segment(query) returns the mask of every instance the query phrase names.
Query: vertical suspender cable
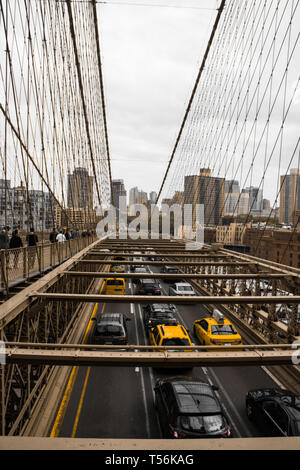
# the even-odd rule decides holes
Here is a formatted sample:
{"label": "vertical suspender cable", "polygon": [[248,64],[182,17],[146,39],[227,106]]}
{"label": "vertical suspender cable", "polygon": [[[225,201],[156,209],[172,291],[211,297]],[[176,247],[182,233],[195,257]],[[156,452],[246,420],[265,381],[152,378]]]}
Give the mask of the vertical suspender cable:
{"label": "vertical suspender cable", "polygon": [[112,183],[112,179],[111,164],[108,137],[107,125],[106,114],[105,104],[104,89],[103,77],[101,60],[100,45],[99,30],[98,25],[97,8],[96,4],[98,0],[92,0],[93,13],[95,28],[96,43],[97,53],[98,67],[100,83],[101,95],[103,114],[104,129],[105,135],[106,148],[108,164],[110,183],[111,202],[112,206],[114,203],[113,196]]}
{"label": "vertical suspender cable", "polygon": [[218,10],[218,12],[208,43],[203,59],[201,64],[191,96],[185,113],[183,121],[181,125],[179,133],[176,140],[174,148],[169,161],[168,166],[163,179],[157,198],[155,204],[157,205],[168,174],[172,163],[180,140],[187,118],[189,114],[196,91],[205,66],[206,61],[216,32],[223,11],[225,6],[226,0],[222,0],[221,4]]}

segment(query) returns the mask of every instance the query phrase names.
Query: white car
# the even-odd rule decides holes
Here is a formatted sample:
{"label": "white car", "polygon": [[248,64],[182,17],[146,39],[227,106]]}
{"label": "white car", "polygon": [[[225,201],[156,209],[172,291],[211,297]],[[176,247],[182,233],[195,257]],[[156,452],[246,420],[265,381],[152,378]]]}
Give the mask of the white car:
{"label": "white car", "polygon": [[184,282],[179,282],[181,283],[176,283],[171,285],[169,288],[169,295],[174,296],[195,296],[196,294],[192,286],[188,283]]}

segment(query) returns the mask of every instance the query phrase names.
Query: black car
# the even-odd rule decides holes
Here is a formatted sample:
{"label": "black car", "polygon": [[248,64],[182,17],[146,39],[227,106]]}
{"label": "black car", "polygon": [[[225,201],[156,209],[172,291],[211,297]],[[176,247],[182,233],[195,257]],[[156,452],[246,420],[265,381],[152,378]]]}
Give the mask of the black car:
{"label": "black car", "polygon": [[162,432],[164,438],[199,438],[230,437],[231,433],[230,426],[215,392],[217,388],[197,379],[190,379],[182,377],[183,378],[161,379],[158,380],[154,389],[155,390],[156,406]]}
{"label": "black car", "polygon": [[92,344],[111,344],[115,345],[124,344],[128,344],[128,335],[126,323],[131,318],[127,318],[121,313],[108,313],[106,314],[101,314],[100,318],[94,318],[95,323],[94,328],[92,334]]}
{"label": "black car", "polygon": [[264,389],[258,389],[249,391],[246,397],[246,409],[248,418],[256,424],[262,432],[268,436],[300,436],[300,396],[295,395],[292,391],[273,388],[272,389],[266,388]]}
{"label": "black car", "polygon": [[[170,266],[163,266],[160,271],[161,273],[170,274],[180,274],[180,272],[178,268]],[[173,279],[167,278],[163,278],[164,282],[169,283],[175,283],[180,281],[181,280],[180,276],[177,278],[171,278]]]}
{"label": "black car", "polygon": [[137,276],[137,277],[132,279],[133,284],[134,283],[137,283],[138,279],[139,281],[139,277],[138,275],[140,274],[144,274],[149,273],[148,269],[144,267],[134,267],[136,268],[132,271],[137,274]]}
{"label": "black car", "polygon": [[136,294],[139,295],[161,295],[161,289],[159,283],[154,279],[140,279],[137,281],[136,288]]}
{"label": "black car", "polygon": [[141,265],[137,264],[135,264],[135,262],[139,262],[142,260],[139,258],[133,258],[132,260],[133,264],[130,265],[130,270],[131,272],[135,272],[135,270],[137,267],[141,267]]}
{"label": "black car", "polygon": [[147,330],[156,326],[157,325],[177,325],[178,322],[174,314],[176,310],[175,307],[169,304],[149,304],[143,308],[144,318],[144,325]]}

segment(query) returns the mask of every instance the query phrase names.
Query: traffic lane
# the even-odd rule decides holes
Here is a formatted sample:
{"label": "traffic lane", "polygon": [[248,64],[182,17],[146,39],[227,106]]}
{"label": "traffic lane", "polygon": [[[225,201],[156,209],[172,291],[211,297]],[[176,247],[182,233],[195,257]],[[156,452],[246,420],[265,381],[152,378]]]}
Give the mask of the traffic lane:
{"label": "traffic lane", "polygon": [[[195,368],[183,369],[155,369],[154,376],[156,380],[160,378],[175,378],[179,377],[199,380],[210,384],[211,385],[215,385],[209,374],[208,369],[204,367],[193,367]],[[179,322],[184,325],[188,332],[193,343],[197,345],[197,341],[192,334],[193,326],[190,321],[190,317],[193,315],[199,317],[199,315],[203,317],[207,316],[207,311],[204,306],[200,306],[188,304],[175,305],[177,310],[176,315]],[[232,418],[232,410],[229,408],[220,392],[216,390],[216,394],[223,407],[224,411],[231,426],[231,432],[233,437],[241,437],[242,433],[238,424]],[[168,295],[169,283],[166,283],[160,280],[160,284],[164,294]]]}
{"label": "traffic lane", "polygon": [[101,367],[97,368],[91,368],[88,385],[85,398],[83,404],[76,434],[76,437],[89,438],[149,438],[147,427],[145,424],[145,412],[142,394],[140,377],[133,368],[118,368]]}
{"label": "traffic lane", "polygon": [[[229,410],[239,434],[243,437],[260,437],[261,434],[259,430],[248,418],[246,414],[245,398],[248,391],[257,388],[269,388],[278,387],[278,383],[267,371],[266,367],[254,366],[236,366],[232,367],[207,367],[207,375],[215,385],[219,387],[219,392],[227,409]],[[197,338],[194,334],[193,327],[194,321],[209,316],[209,311],[203,306],[192,305],[188,306],[178,305],[178,310],[180,315],[184,320],[187,328],[194,344],[200,344]]]}
{"label": "traffic lane", "polygon": [[259,428],[251,421],[247,418],[245,400],[247,392],[252,389],[261,388],[278,388],[279,386],[275,378],[268,374],[265,368],[254,366],[246,366],[244,367],[224,367],[210,368],[209,373],[215,384],[220,387],[221,392],[225,395],[224,399],[229,403],[230,407],[236,411],[237,417],[240,423],[240,427],[244,430],[242,437],[268,437],[267,435],[262,433]]}
{"label": "traffic lane", "polygon": [[[255,388],[269,388],[278,387],[277,382],[274,381],[266,371],[267,369],[257,366],[245,367],[236,366],[232,367],[212,367],[204,368],[207,373],[207,378],[210,378],[211,382],[219,388],[218,392],[226,409],[227,409],[232,421],[236,434],[241,437],[260,437],[261,434],[259,430],[248,418],[246,414],[245,398],[248,391]],[[194,334],[193,327],[194,321],[210,316],[210,311],[203,306],[191,305],[177,305],[178,312],[190,334],[192,341],[195,345],[200,344],[197,338]],[[199,373],[199,368],[194,368],[195,374]]]}
{"label": "traffic lane", "polygon": [[[131,438],[139,438],[160,437],[159,429],[155,417],[153,399],[149,398],[150,408],[145,402],[145,390],[150,388],[146,381],[142,382],[141,373],[134,368],[100,367],[79,367],[75,383],[65,415],[60,433],[61,437],[72,437]],[[97,319],[103,313],[112,313],[116,312],[123,313],[134,320],[134,315],[130,313],[130,304],[123,304],[105,303],[98,306],[96,314]],[[137,339],[135,321],[129,321],[128,326],[128,332],[129,344],[136,344]],[[91,343],[93,324],[86,342]]]}
{"label": "traffic lane", "polygon": [[[159,431],[156,421],[150,416],[154,414],[154,405],[151,396],[147,396],[148,386],[144,371],[138,368],[99,367],[101,368],[91,368],[89,382],[76,436],[81,437],[134,438],[159,437]],[[127,323],[129,344],[140,344],[135,317],[134,306],[127,303],[122,304],[106,303],[105,313],[123,313],[132,320]],[[131,293],[130,285],[126,282],[126,294]],[[95,400],[98,394],[99,399]],[[98,310],[97,315],[101,315]]]}
{"label": "traffic lane", "polygon": [[[266,369],[258,366],[236,367],[224,367],[194,368],[193,373],[202,377],[205,370],[206,379],[220,388],[218,393],[225,408],[228,412],[235,429],[235,433],[241,437],[261,437],[262,433],[248,418],[246,414],[245,398],[248,391],[257,388],[269,388],[278,387],[278,383]],[[190,305],[177,304],[178,318],[184,325],[188,331],[194,344],[200,344],[194,334],[193,327],[194,321],[204,318],[211,315],[212,309],[203,305],[198,306],[194,304]],[[162,281],[160,283],[164,294],[168,294],[169,288],[169,283]],[[158,268],[154,267],[153,272],[159,272]]]}
{"label": "traffic lane", "polygon": [[[154,390],[156,379],[154,375],[154,370],[150,367],[145,368],[137,368],[139,373],[141,374],[141,380],[144,385],[145,395],[145,405],[147,406],[147,410],[149,418],[149,433],[151,436],[151,438],[161,438],[161,433],[158,418],[156,413],[155,404],[155,394]],[[144,327],[142,305],[135,302],[132,306],[132,310],[134,317],[136,328],[136,344],[141,345],[149,345],[147,332]],[[135,293],[135,285],[129,280],[130,293],[133,294]]]}
{"label": "traffic lane", "polygon": [[[157,411],[155,405],[155,393],[154,389],[158,379],[185,378],[194,378],[193,369],[171,368],[154,368],[148,367],[145,371],[146,377],[148,378],[147,382],[148,386],[147,390],[148,394],[148,404],[151,415],[153,422],[153,428],[155,432],[152,436],[152,438],[157,438],[162,437]],[[138,326],[139,336],[141,341],[140,344],[150,345],[148,331],[144,326],[143,317],[143,305],[139,304],[135,304],[136,313],[136,317],[138,321]],[[203,373],[198,379],[206,381]],[[158,301],[159,303],[159,296]]]}

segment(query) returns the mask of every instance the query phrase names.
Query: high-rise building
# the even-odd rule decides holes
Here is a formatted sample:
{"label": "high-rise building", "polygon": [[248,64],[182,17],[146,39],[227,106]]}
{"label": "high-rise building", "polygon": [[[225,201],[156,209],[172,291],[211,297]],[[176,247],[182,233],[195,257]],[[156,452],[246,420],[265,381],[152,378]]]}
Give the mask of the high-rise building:
{"label": "high-rise building", "polygon": [[140,204],[144,204],[146,205],[148,201],[148,197],[147,193],[142,190],[140,192],[139,190],[138,199],[138,203]]}
{"label": "high-rise building", "polygon": [[290,175],[281,176],[280,204],[279,219],[280,223],[291,224],[297,224],[300,216],[300,169],[290,169]]}
{"label": "high-rise building", "polygon": [[112,185],[113,203],[114,207],[118,210],[120,209],[120,197],[127,197],[127,192],[126,192],[123,179],[116,179],[112,181]]}
{"label": "high-rise building", "polygon": [[138,187],[133,187],[135,188],[131,188],[129,192],[129,205],[137,204],[138,202],[138,194],[139,192]]}
{"label": "high-rise building", "polygon": [[68,174],[68,207],[70,208],[77,209],[81,208],[88,209],[93,209],[93,192],[94,178],[91,176],[89,176],[88,170],[84,168],[79,167],[74,169],[73,174]]}
{"label": "high-rise building", "polygon": [[229,193],[225,193],[224,214],[225,215],[232,215],[230,216],[244,215],[249,213],[249,195],[248,193],[230,192]]}
{"label": "high-rise building", "polygon": [[33,226],[35,230],[46,230],[53,227],[55,201],[53,197],[50,193],[39,190],[27,190],[21,181],[20,186],[12,188],[10,180],[6,180],[0,179],[0,225],[3,226],[5,225],[11,228],[28,229]]}
{"label": "high-rise building", "polygon": [[200,175],[185,176],[184,183],[184,204],[193,204],[193,226],[195,223],[196,214],[195,209],[196,204],[200,204],[204,205],[204,224],[207,226],[218,226],[223,213],[224,199],[224,185],[225,181],[224,178],[212,177],[210,169],[200,169]]}
{"label": "high-rise building", "polygon": [[225,194],[226,193],[240,193],[240,189],[239,182],[235,180],[225,180],[224,187]]}
{"label": "high-rise building", "polygon": [[157,193],[155,191],[151,191],[153,192],[150,192],[149,197],[150,202],[153,204],[155,204],[157,199]]}
{"label": "high-rise building", "polygon": [[249,195],[249,209],[251,214],[255,215],[259,215],[262,213],[263,209],[263,191],[260,189],[256,187],[250,186],[251,187],[243,188],[242,193],[250,194]]}

